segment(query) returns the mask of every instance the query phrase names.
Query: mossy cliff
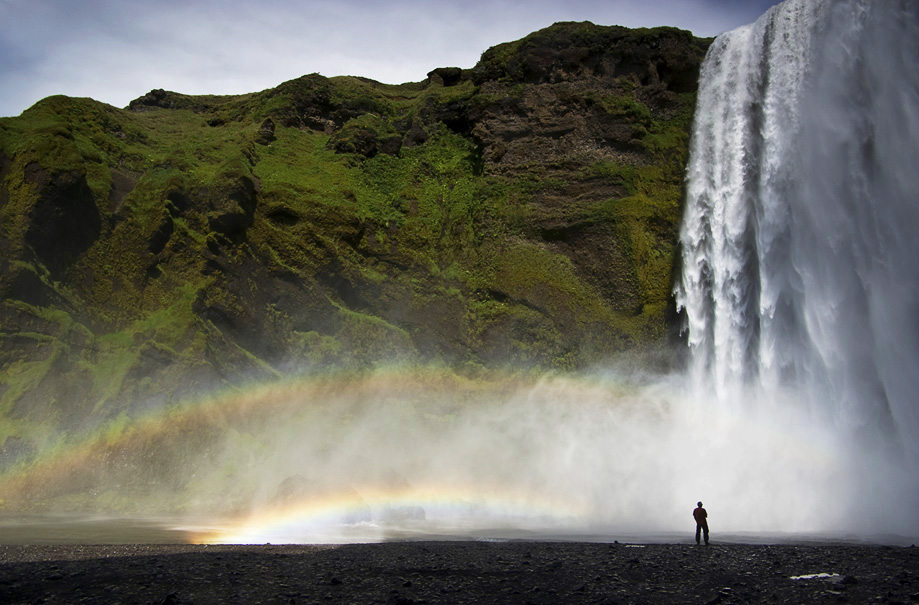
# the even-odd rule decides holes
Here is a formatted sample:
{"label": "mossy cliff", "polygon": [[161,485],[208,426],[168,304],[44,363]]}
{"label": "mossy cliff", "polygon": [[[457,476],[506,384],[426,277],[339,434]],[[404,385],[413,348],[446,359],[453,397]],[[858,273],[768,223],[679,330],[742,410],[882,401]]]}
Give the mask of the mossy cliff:
{"label": "mossy cliff", "polygon": [[709,42],[672,28],[633,30],[582,23],[562,23],[485,52],[474,69],[436,68],[424,82],[393,86],[355,77],[304,76],[263,92],[237,96],[190,96],[155,89],[122,110],[88,99],[49,97],[15,118],[0,120],[0,447],[7,462],[51,436],[48,426],[80,429],[223,385],[320,367],[362,368],[382,362],[434,362],[466,372],[499,366],[571,369],[602,361],[619,352],[651,348],[665,339],[684,170],[698,69]]}

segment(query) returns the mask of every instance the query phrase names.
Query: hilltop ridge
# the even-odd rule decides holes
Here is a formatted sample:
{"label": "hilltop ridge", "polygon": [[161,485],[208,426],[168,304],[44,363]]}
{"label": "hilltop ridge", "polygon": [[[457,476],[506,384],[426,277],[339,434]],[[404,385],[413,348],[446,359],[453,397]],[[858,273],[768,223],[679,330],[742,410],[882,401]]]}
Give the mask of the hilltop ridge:
{"label": "hilltop ridge", "polygon": [[698,68],[710,41],[673,28],[637,29],[561,23],[487,50],[473,69],[436,68],[424,82],[388,85],[357,77],[303,76],[262,92],[231,96],[195,96],[155,89],[121,110],[86,98],[48,97],[18,116],[0,120],[0,467],[30,458],[52,427],[80,430],[244,379],[269,378],[316,368],[367,368],[379,363],[437,363],[471,375],[497,367],[583,368],[625,351],[649,351],[664,342],[675,325],[670,289]]}

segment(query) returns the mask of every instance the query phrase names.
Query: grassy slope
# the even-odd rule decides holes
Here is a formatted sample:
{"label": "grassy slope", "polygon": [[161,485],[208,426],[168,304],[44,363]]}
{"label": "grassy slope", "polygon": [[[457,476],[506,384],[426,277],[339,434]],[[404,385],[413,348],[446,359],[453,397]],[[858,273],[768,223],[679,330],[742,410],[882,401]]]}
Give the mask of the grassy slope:
{"label": "grassy slope", "polygon": [[[474,112],[499,104],[468,77],[453,86],[414,84],[391,86],[356,78],[307,76],[265,92],[234,97],[172,97],[172,107],[127,112],[87,99],[50,97],[16,118],[0,119],[0,245],[5,253],[0,280],[0,435],[6,465],[67,439],[56,429],[123,423],[126,416],[247,377],[275,376],[308,367],[366,367],[381,362],[438,362],[467,373],[498,366],[574,369],[621,352],[654,345],[663,338],[694,93],[680,93],[667,113],[649,109],[631,77],[619,77],[609,91],[576,91],[578,104],[601,108],[610,119],[630,123],[641,162],[592,161],[561,175],[538,164],[504,177],[485,170],[478,140],[437,118],[455,106]],[[586,276],[576,260],[544,241],[532,225],[546,214],[534,201],[579,180],[608,182],[624,193],[576,207],[564,219],[612,234],[641,303],[626,310]],[[40,175],[70,174],[88,188],[99,217],[98,234],[62,262],[33,245],[38,201],[50,188]],[[515,87],[514,61],[522,48],[547,41],[532,37],[488,51],[477,69]],[[413,123],[423,124],[427,140],[394,153],[366,152],[365,145],[403,136]],[[260,126],[267,117],[275,122],[274,140],[260,142]],[[219,226],[226,217],[248,223],[241,231]],[[655,36],[657,30],[636,30],[635,36]]]}

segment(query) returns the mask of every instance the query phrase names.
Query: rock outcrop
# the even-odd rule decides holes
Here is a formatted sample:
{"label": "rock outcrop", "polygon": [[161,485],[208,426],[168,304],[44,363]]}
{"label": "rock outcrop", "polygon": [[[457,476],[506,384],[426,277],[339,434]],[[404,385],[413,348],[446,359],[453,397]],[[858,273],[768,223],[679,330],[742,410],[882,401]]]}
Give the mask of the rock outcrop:
{"label": "rock outcrop", "polygon": [[435,68],[424,82],[390,86],[362,78],[308,75],[259,93],[237,97],[196,97],[154,89],[121,111],[90,100],[51,96],[16,118],[0,120],[0,398],[11,435],[26,445],[7,450],[28,453],[32,426],[73,418],[86,428],[236,381],[270,377],[309,367],[367,368],[375,364],[435,361],[471,374],[493,367],[580,368],[626,351],[650,351],[665,341],[672,326],[671,277],[695,84],[708,42],[671,28],[639,30],[564,22],[485,52],[474,69]]}

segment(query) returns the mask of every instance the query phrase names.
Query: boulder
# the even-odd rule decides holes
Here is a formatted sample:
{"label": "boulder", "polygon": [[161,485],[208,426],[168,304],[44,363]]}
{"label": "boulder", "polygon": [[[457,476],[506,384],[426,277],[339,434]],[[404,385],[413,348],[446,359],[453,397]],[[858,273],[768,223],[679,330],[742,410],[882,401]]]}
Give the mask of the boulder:
{"label": "boulder", "polygon": [[463,69],[456,67],[441,67],[433,70],[427,74],[429,84],[438,84],[444,86],[453,86],[460,83],[463,79]]}
{"label": "boulder", "polygon": [[262,145],[267,145],[276,140],[275,134],[275,123],[271,118],[267,118],[262,123],[257,133],[255,142]]}

